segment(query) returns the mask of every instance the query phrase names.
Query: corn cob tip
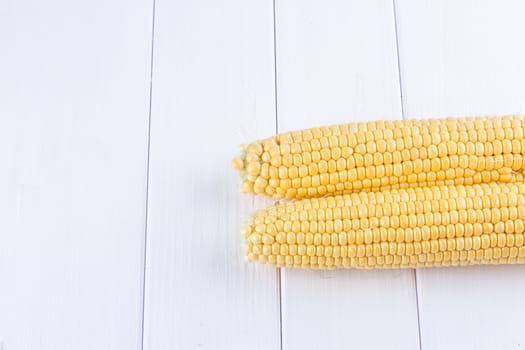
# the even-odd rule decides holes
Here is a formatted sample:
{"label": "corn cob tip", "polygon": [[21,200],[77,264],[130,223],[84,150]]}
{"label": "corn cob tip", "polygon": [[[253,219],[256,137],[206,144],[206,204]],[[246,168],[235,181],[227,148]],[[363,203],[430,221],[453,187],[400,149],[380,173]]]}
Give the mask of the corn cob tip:
{"label": "corn cob tip", "polygon": [[243,169],[244,165],[244,163],[242,159],[238,158],[234,158],[233,160],[232,158],[231,164],[232,168],[239,171]]}
{"label": "corn cob tip", "polygon": [[232,168],[238,171],[241,179],[240,190],[241,193],[264,194],[268,185],[268,179],[261,176],[266,174],[268,178],[268,170],[269,164],[263,165],[264,162],[261,158],[263,151],[263,147],[259,142],[255,142],[249,145],[240,145],[241,153],[231,161]]}
{"label": "corn cob tip", "polygon": [[241,233],[243,236],[244,237],[248,237],[253,231],[253,227],[250,221],[248,221],[243,225],[241,229]]}

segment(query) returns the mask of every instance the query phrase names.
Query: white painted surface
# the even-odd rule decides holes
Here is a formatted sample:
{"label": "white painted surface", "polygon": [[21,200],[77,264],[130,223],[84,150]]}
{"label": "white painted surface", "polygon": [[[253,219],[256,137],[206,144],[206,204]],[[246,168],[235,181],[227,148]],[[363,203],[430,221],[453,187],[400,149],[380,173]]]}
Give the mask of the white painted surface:
{"label": "white painted surface", "polygon": [[[402,118],[401,94],[405,117],[525,112],[525,28],[525,4],[520,1],[429,1],[403,0],[389,1],[320,1],[276,0],[275,12],[272,0],[156,1],[148,189],[148,129],[153,11],[153,0],[74,3],[58,0],[44,2],[7,0],[0,4],[0,316],[0,350],[37,349],[337,349],[420,349],[418,330],[421,326],[421,349],[520,349],[525,343],[524,293],[525,269],[521,266],[480,267],[418,270],[419,322],[414,271],[283,271],[244,262],[239,227],[250,212],[270,202],[238,194],[236,174],[228,167],[237,145],[281,131],[354,120]],[[144,258],[146,194],[149,193],[146,262]],[[396,45],[394,14],[397,19],[399,49]],[[143,299],[144,266],[146,295]]]}
{"label": "white painted surface", "polygon": [[[278,131],[306,128],[310,126],[380,118],[401,119],[401,111],[393,7],[390,1],[304,1],[278,1],[276,8]],[[322,272],[291,270],[282,270],[282,305],[283,349],[347,349],[351,347],[377,349],[418,349],[417,311],[413,270],[385,271],[338,271]]]}
{"label": "white painted surface", "polygon": [[525,91],[523,84],[525,73],[525,28],[523,24],[525,17],[525,2],[518,0],[495,1],[491,0],[473,1],[396,0],[401,70],[405,111],[405,115],[410,117],[480,115],[486,114],[525,113]]}
{"label": "white painted surface", "polygon": [[150,2],[136,1],[11,1],[0,2],[0,262],[0,349],[139,349],[141,340],[142,281],[145,217],[148,105],[152,7]]}
{"label": "white painted surface", "polygon": [[[156,5],[154,73],[150,166],[148,245],[146,279],[145,350],[178,349],[278,349],[280,345],[279,294],[276,269],[266,266],[249,265],[245,262],[240,230],[242,222],[254,208],[253,198],[239,195],[237,174],[230,168],[230,161],[236,154],[238,144],[272,134],[275,128],[273,32],[272,5],[270,1],[249,0],[174,2],[159,0]],[[260,207],[264,204],[258,200],[256,204]]]}
{"label": "white painted surface", "polygon": [[[416,117],[516,113],[525,113],[525,29],[522,24],[525,20],[525,3],[521,1],[402,1],[397,2],[402,87],[406,116]],[[418,285],[422,342],[422,349],[519,349],[525,347],[525,320],[523,316],[525,288],[525,269],[521,266],[499,266],[495,267],[454,268],[418,270]]]}
{"label": "white painted surface", "polygon": [[392,2],[380,0],[365,1],[355,0],[350,1],[332,0],[327,1],[309,0],[304,1],[294,0],[276,0],[276,19],[278,95],[278,123],[280,132],[296,129],[344,122],[349,120],[360,121],[388,118],[393,119],[401,118],[401,106],[398,76],[393,6]]}

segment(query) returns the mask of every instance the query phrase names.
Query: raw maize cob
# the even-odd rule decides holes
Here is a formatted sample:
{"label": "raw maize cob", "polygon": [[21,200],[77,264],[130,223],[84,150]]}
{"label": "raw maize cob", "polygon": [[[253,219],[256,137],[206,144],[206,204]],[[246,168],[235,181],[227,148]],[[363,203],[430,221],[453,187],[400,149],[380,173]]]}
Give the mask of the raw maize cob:
{"label": "raw maize cob", "polygon": [[524,233],[525,229],[525,184],[508,183],[504,184],[489,183],[469,186],[456,185],[386,190],[379,192],[365,192],[321,198],[305,199],[269,207],[253,215],[242,229],[245,239],[247,260],[279,266],[311,268],[392,268],[480,264],[525,263]]}
{"label": "raw maize cob", "polygon": [[242,149],[241,157],[232,160],[232,166],[240,171],[242,180],[241,192],[262,194],[278,199],[294,199],[319,197],[330,195],[389,189],[439,185],[469,185],[494,181],[501,182],[523,181],[525,165],[525,118],[518,116],[452,119],[413,120],[355,123],[290,132],[249,144]]}

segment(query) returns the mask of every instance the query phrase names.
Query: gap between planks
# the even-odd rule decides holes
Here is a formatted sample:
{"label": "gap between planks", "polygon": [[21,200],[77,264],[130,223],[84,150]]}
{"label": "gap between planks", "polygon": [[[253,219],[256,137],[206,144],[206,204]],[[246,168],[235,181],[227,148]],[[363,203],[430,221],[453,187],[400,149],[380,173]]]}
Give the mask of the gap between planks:
{"label": "gap between planks", "polygon": [[143,261],[142,284],[141,303],[142,303],[140,331],[140,349],[144,350],[145,317],[146,299],[146,276],[147,270],[146,266],[147,260],[148,223],[149,205],[150,166],[151,134],[152,110],[153,82],[154,52],[155,24],[155,8],[156,0],[152,0],[151,44],[150,58],[149,91],[148,120],[147,139],[147,150],[146,173],[145,205],[144,228],[143,252],[142,257]]}
{"label": "gap between planks", "polygon": [[[276,7],[276,0],[272,0],[272,9],[273,31],[273,38],[274,72],[274,104],[275,108],[274,112],[275,118],[275,135],[277,135],[279,131],[278,114],[278,81],[277,58],[277,50]],[[283,329],[282,302],[282,277],[281,268],[277,268],[276,273],[277,289],[278,293],[279,321],[279,340],[280,350],[283,350]]]}
{"label": "gap between planks", "polygon": [[[401,113],[402,119],[406,119],[405,112],[403,94],[402,73],[401,75],[400,52],[399,42],[398,27],[398,22],[396,7],[396,0],[392,0],[393,15],[394,23],[394,29],[396,50],[398,81],[400,100]],[[418,332],[418,341],[419,349],[422,350],[421,327],[419,298],[418,285],[417,270],[415,267],[413,270],[413,274],[415,293],[416,312]]]}

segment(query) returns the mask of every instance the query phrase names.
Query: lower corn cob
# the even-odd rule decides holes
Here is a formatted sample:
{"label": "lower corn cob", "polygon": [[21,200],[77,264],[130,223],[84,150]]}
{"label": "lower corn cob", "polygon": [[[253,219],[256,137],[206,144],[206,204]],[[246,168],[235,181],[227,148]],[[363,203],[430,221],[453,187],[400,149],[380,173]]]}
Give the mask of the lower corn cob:
{"label": "lower corn cob", "polygon": [[247,260],[279,266],[311,268],[393,268],[435,266],[514,263],[525,263],[524,233],[525,229],[525,184],[501,184],[491,183],[468,186],[442,186],[402,189],[377,192],[363,192],[346,195],[302,200],[278,205],[261,210],[251,217],[242,230],[246,243]]}

